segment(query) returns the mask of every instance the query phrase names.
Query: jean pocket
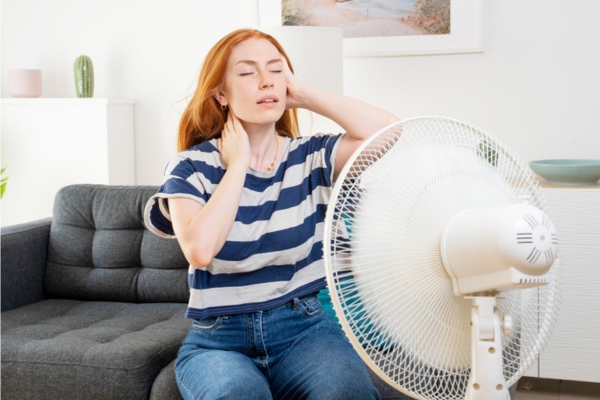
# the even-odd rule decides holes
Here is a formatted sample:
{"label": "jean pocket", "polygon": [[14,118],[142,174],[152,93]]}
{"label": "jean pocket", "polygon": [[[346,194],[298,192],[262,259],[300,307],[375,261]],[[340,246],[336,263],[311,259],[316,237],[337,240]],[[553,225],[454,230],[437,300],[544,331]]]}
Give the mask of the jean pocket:
{"label": "jean pocket", "polygon": [[201,332],[205,333],[214,331],[220,326],[223,318],[220,316],[218,317],[210,317],[203,319],[197,320],[193,320],[192,325],[192,329],[197,332]]}
{"label": "jean pocket", "polygon": [[307,317],[311,318],[320,315],[323,311],[322,307],[316,296],[311,296],[304,299],[299,302],[299,308],[303,314]]}

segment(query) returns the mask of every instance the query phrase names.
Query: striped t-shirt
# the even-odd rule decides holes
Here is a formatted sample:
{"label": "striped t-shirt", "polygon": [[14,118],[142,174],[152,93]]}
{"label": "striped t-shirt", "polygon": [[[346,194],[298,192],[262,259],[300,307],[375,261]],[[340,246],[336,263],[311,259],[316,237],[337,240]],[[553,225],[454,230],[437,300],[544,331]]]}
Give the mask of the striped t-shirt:
{"label": "striped t-shirt", "polygon": [[[201,319],[211,316],[240,314],[270,309],[284,304],[294,298],[315,292],[325,287],[325,272],[323,262],[323,232],[325,215],[331,191],[336,151],[342,135],[318,135],[285,140],[281,162],[273,171],[266,173],[247,169],[242,197],[233,227],[223,247],[207,267],[199,268],[189,267],[188,278],[190,296],[186,317],[193,319]],[[184,197],[193,199],[204,205],[210,198],[225,173],[225,168],[214,138],[177,154],[167,165],[163,183],[156,194],[147,202],[144,218],[149,230],[163,237],[174,237],[168,206],[168,197]]]}

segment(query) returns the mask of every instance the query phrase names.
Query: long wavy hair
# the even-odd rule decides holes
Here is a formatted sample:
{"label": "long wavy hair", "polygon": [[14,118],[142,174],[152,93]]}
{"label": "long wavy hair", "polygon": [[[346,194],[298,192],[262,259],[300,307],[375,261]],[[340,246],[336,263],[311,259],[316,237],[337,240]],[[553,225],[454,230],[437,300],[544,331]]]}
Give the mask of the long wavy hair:
{"label": "long wavy hair", "polygon": [[[251,38],[264,39],[273,44],[287,61],[292,73],[293,69],[290,60],[281,45],[271,36],[261,31],[250,29],[239,29],[225,36],[211,48],[205,59],[200,73],[196,90],[185,110],[180,121],[178,132],[178,151],[185,150],[203,142],[220,136],[227,118],[227,110],[222,110],[215,96],[221,88],[228,60],[234,46],[239,43]],[[299,135],[297,109],[287,109],[276,123],[277,133],[283,136],[294,138]]]}

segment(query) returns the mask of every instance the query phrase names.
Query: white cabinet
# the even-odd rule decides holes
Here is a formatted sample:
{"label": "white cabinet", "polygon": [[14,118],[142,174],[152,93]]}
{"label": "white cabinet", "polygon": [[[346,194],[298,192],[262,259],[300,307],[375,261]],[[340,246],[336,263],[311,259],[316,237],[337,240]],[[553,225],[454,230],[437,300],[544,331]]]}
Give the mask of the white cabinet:
{"label": "white cabinet", "polygon": [[3,226],[30,221],[51,216],[54,197],[60,187],[76,183],[113,184],[135,185],[134,132],[134,102],[130,100],[117,100],[96,98],[86,99],[59,99],[39,98],[35,99],[2,99],[2,119],[1,166],[6,168],[5,175],[9,176],[6,192],[1,202],[1,221]]}
{"label": "white cabinet", "polygon": [[559,255],[562,268],[562,298],[557,322],[550,340],[546,348],[539,358],[538,371],[529,370],[527,375],[544,378],[596,382],[600,382],[600,185],[566,187],[568,186],[542,185],[542,191],[550,209],[550,216],[557,230],[559,238]]}

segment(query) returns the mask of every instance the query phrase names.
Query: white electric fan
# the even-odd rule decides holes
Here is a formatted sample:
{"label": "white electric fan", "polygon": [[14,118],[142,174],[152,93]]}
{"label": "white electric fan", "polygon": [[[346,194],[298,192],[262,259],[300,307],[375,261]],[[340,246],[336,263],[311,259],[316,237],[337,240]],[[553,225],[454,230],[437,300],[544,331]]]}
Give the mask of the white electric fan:
{"label": "white electric fan", "polygon": [[558,286],[557,236],[532,172],[510,151],[493,137],[465,123],[440,117],[422,117],[399,122],[374,135],[355,152],[337,179],[328,209],[325,226],[325,262],[328,284],[335,311],[348,338],[367,365],[389,384],[408,395],[420,399],[509,399],[509,389],[536,360],[548,340],[556,319],[560,293]]}

